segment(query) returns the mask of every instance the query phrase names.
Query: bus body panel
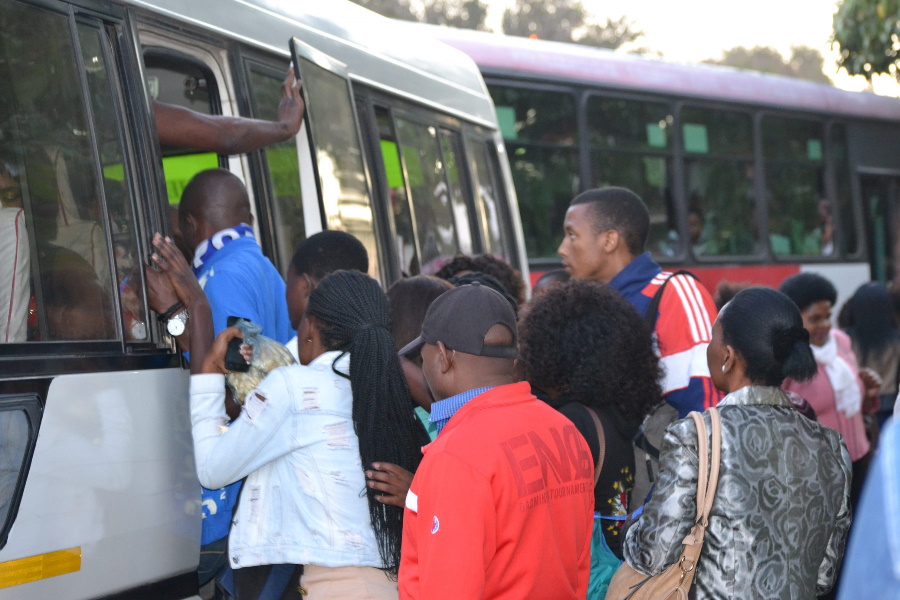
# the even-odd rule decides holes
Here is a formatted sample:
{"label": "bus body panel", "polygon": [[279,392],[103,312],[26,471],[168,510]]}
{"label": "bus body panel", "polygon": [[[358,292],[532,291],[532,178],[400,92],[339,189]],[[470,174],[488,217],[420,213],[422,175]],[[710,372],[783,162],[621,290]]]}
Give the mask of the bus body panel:
{"label": "bus body panel", "polygon": [[197,0],[186,2],[178,0],[131,0],[131,4],[180,21],[184,21],[260,48],[288,57],[288,40],[294,36],[348,66],[350,77],[392,93],[421,101],[425,99],[436,108],[485,124],[494,124],[493,106],[486,99],[486,88],[471,59],[463,53],[420,34],[411,33],[394,22],[350,2],[325,2],[299,5],[285,1]]}
{"label": "bus body panel", "polygon": [[0,563],[73,548],[81,550],[80,568],[74,572],[0,590],[0,599],[93,598],[133,587],[135,570],[139,570],[142,581],[165,580],[197,567],[200,532],[200,487],[194,466],[188,403],[188,372],[181,369],[144,370],[57,376],[50,385],[33,459],[18,513],[6,546],[0,552]]}
{"label": "bus body panel", "polygon": [[618,90],[649,91],[661,94],[717,100],[875,119],[900,120],[900,103],[892,98],[841,90],[832,86],[781,76],[717,65],[675,63],[643,56],[587,46],[426,25],[412,25],[428,31],[437,39],[463,51],[474,59],[485,75],[511,75],[534,81],[566,81]]}

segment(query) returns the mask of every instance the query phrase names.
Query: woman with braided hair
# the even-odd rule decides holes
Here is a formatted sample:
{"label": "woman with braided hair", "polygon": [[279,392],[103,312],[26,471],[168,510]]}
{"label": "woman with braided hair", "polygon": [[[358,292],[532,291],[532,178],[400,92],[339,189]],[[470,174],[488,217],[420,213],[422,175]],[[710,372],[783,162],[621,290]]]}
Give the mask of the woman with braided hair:
{"label": "woman with braided hair", "polygon": [[[387,299],[376,281],[359,272],[338,271],[323,279],[309,297],[307,310],[298,330],[300,363],[273,370],[245,400],[241,416],[229,425],[224,409],[225,356],[229,341],[241,335],[235,327],[222,331],[208,351],[200,347],[192,355],[191,411],[197,473],[202,484],[216,488],[246,478],[228,543],[237,600],[302,598],[396,599],[403,508],[378,502],[377,491],[366,486],[364,467],[383,460],[415,472],[427,435],[412,411],[409,393],[391,338]],[[181,299],[190,309],[189,325],[193,339],[212,339],[208,302],[172,242],[157,237],[155,262],[167,273]],[[283,572],[290,580],[284,593],[272,593],[270,575]],[[272,569],[273,565],[296,565],[296,569]]]}

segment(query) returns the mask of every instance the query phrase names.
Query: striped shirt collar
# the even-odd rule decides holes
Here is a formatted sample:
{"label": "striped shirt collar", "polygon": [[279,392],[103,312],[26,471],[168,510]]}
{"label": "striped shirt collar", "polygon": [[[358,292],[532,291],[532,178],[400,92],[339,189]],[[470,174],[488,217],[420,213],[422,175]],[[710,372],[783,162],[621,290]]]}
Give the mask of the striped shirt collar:
{"label": "striped shirt collar", "polygon": [[430,421],[435,425],[438,435],[452,416],[463,406],[468,402],[477,396],[491,389],[494,386],[473,389],[433,403],[431,404]]}

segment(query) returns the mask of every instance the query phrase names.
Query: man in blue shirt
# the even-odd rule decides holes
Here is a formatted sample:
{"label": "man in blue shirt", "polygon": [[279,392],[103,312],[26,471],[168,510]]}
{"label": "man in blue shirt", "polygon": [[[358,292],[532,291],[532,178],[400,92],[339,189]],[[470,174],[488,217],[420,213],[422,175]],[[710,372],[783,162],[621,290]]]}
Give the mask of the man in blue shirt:
{"label": "man in blue shirt", "polygon": [[[228,316],[241,317],[260,324],[263,334],[285,345],[294,335],[287,309],[285,282],[269,259],[264,256],[253,233],[249,199],[246,188],[239,178],[227,170],[214,169],[200,172],[185,187],[179,208],[179,223],[185,246],[194,250],[192,267],[211,305],[215,335],[226,328]],[[212,577],[223,566],[233,510],[240,491],[240,481],[218,490],[203,489],[202,497],[203,523],[201,538],[201,558],[199,570],[201,579]],[[148,275],[148,292],[153,310],[170,320],[191,318],[179,306],[173,290],[161,289],[151,271]],[[178,335],[181,329],[168,326],[183,351],[190,351],[190,341],[186,335]],[[226,408],[231,418],[237,418],[241,409],[229,398]]]}

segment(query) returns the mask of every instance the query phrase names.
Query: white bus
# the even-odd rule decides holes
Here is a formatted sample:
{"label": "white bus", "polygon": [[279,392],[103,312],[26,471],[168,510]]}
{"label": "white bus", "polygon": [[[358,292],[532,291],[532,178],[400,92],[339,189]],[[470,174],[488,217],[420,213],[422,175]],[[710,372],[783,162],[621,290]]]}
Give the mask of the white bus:
{"label": "white bus", "polygon": [[[148,306],[142,280],[153,231],[169,231],[166,212],[192,174],[203,168],[224,167],[242,177],[251,192],[257,234],[264,251],[283,272],[298,241],[326,227],[356,234],[369,247],[373,275],[387,285],[403,274],[427,273],[456,252],[495,254],[527,273],[521,227],[508,163],[492,104],[475,63],[457,50],[394,28],[394,23],[343,0],[309,3],[268,0],[5,0],[0,6],[0,296],[3,327],[0,346],[0,599],[194,598],[201,522],[199,485],[193,463],[186,370]],[[159,146],[151,110],[152,98],[206,113],[273,119],[288,66],[290,38],[296,38],[307,109],[304,126],[296,138],[249,155],[228,157]]]}

